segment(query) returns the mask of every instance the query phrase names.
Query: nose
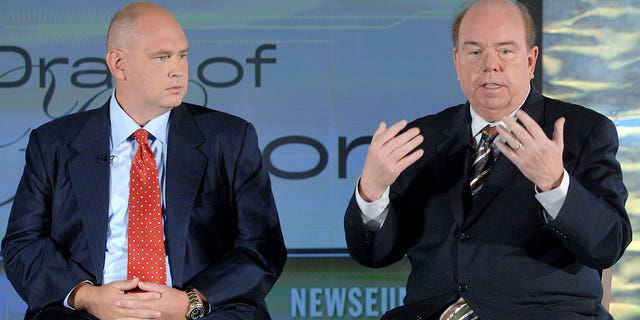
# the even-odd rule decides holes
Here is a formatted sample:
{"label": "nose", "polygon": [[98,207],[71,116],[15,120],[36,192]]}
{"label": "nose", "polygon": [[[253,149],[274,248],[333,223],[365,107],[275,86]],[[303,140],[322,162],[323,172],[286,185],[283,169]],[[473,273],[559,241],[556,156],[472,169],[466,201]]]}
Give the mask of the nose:
{"label": "nose", "polygon": [[179,68],[174,67],[170,70],[169,75],[169,77],[173,78],[176,77],[182,77],[184,75],[184,71],[183,71]]}
{"label": "nose", "polygon": [[501,70],[501,67],[499,58],[496,53],[492,52],[487,52],[484,58],[483,71],[488,72],[496,72]]}
{"label": "nose", "polygon": [[187,62],[185,57],[184,60],[177,58],[172,59],[172,63],[170,64],[169,69],[168,75],[172,78],[177,77],[182,77],[186,74],[188,66]]}

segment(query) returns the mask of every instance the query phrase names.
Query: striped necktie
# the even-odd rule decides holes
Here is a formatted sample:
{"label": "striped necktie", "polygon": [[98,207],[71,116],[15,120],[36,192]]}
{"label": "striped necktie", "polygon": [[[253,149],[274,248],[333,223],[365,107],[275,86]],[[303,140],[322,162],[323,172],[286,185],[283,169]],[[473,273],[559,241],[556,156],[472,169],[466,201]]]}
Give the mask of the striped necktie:
{"label": "striped necktie", "polygon": [[475,314],[468,304],[461,297],[457,301],[446,309],[439,318],[439,320],[478,320],[479,318]]}
{"label": "striped necktie", "polygon": [[471,176],[470,183],[471,195],[474,196],[479,191],[480,191],[494,163],[495,159],[494,152],[495,148],[493,142],[497,134],[496,128],[488,125],[481,130],[482,135],[477,149],[474,161],[471,167]]}

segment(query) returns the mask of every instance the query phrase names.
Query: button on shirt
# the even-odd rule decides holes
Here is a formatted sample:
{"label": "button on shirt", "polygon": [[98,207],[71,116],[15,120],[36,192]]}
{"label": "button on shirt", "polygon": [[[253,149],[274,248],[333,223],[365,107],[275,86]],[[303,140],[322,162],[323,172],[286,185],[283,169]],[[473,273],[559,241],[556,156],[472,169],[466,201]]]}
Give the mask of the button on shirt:
{"label": "button on shirt", "polygon": [[[103,272],[104,277],[103,284],[127,279],[127,248],[128,244],[127,237],[128,215],[129,179],[131,164],[138,145],[132,135],[140,126],[130,117],[124,111],[118,103],[113,93],[110,101],[111,145],[110,195],[107,238],[105,256],[105,264]],[[168,128],[170,111],[148,122],[144,127],[150,134],[149,143],[158,164],[158,169],[161,192],[163,217],[165,209],[165,171]],[[167,285],[172,285],[168,260],[166,255]]]}

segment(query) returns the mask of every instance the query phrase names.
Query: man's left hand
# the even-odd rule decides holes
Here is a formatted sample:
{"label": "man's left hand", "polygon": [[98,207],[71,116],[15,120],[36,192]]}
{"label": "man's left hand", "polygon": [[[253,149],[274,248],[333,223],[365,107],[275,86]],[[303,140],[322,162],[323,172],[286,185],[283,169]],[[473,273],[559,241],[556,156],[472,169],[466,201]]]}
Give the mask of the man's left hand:
{"label": "man's left hand", "polygon": [[523,110],[517,110],[516,116],[522,124],[506,116],[502,120],[507,125],[508,130],[499,125],[497,126],[498,132],[503,139],[502,141],[496,141],[496,145],[500,152],[513,162],[523,174],[537,186],[543,192],[557,187],[562,179],[564,170],[562,157],[564,145],[563,140],[563,134],[565,118],[561,118],[556,121],[554,127],[553,138],[549,139],[539,125],[528,115]]}
{"label": "man's left hand", "polygon": [[[161,311],[161,316],[157,319],[174,320],[184,320],[189,304],[186,292],[164,285],[148,282],[140,282],[138,286],[141,290],[149,292],[157,292],[161,295],[160,299],[154,300],[122,300],[117,302],[118,306],[127,308],[138,309],[147,309]],[[131,294],[139,294],[137,293],[128,293]]]}

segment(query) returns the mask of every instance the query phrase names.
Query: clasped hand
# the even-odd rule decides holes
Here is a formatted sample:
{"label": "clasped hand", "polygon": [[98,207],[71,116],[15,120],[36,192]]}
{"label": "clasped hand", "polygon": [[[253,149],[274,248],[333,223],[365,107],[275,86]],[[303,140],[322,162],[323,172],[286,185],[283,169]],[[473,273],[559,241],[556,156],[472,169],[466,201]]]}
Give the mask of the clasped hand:
{"label": "clasped hand", "polygon": [[[136,278],[132,280],[116,281],[100,286],[93,286],[89,284],[81,284],[75,291],[73,305],[77,310],[84,310],[100,319],[118,319],[127,320],[150,319],[184,319],[188,305],[188,298],[185,292],[167,286],[149,282],[143,282]],[[140,288],[144,292],[127,293],[128,291]]]}

